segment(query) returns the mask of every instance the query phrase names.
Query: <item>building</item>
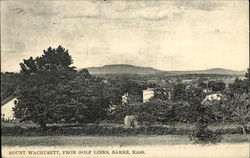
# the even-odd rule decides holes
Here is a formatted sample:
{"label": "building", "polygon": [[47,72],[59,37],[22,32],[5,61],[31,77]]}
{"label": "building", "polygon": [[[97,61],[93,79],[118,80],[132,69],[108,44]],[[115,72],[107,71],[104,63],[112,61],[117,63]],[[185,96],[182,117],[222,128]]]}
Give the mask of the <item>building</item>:
{"label": "building", "polygon": [[139,126],[139,122],[137,121],[135,116],[133,115],[126,115],[124,119],[124,123],[126,126],[133,127],[138,127]]}
{"label": "building", "polygon": [[154,89],[152,88],[148,88],[145,90],[143,90],[143,103],[144,103],[148,101],[150,101],[148,100],[154,96]]}
{"label": "building", "polygon": [[219,92],[210,92],[206,94],[204,101],[211,100],[209,101],[214,100],[221,100],[222,96],[223,95]]}
{"label": "building", "polygon": [[185,83],[190,83],[194,80],[192,79],[183,79],[182,82]]}
{"label": "building", "polygon": [[209,93],[212,92],[212,88],[205,88],[207,89],[203,89],[204,94],[205,93]]}
{"label": "building", "polygon": [[128,96],[129,94],[128,93],[124,93],[124,95],[122,95],[122,101],[121,99],[122,104],[127,104],[128,102]]}
{"label": "building", "polygon": [[11,96],[7,98],[2,101],[1,102],[1,120],[6,121],[11,121],[15,120],[14,116],[14,112],[13,109],[18,102],[17,98],[13,96]]}

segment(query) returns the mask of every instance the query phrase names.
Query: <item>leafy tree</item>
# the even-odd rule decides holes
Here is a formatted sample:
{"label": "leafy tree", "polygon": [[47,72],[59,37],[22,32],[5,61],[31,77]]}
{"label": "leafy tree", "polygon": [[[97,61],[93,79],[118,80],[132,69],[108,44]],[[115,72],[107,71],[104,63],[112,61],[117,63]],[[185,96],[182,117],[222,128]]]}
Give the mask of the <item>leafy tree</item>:
{"label": "leafy tree", "polygon": [[193,133],[191,135],[191,140],[194,140],[196,144],[197,143],[216,143],[220,141],[221,141],[222,137],[220,133],[209,130],[208,127],[209,123],[211,123],[214,118],[213,107],[209,106],[211,104],[206,104],[206,102],[201,105],[201,104],[198,106],[196,106],[197,115],[197,119],[196,126]]}
{"label": "leafy tree", "polygon": [[136,103],[132,104],[126,104],[116,105],[111,111],[110,109],[109,115],[109,119],[113,122],[119,122],[119,123],[123,122],[124,119],[126,115],[137,115],[137,112],[139,108],[141,105],[141,103]]}
{"label": "leafy tree", "polygon": [[128,96],[128,104],[133,104],[142,102],[142,95],[138,95],[130,94]]}
{"label": "leafy tree", "polygon": [[208,84],[202,81],[199,81],[197,85],[199,87],[203,89],[208,88]]}
{"label": "leafy tree", "polygon": [[234,82],[229,84],[228,88],[227,93],[230,93],[230,96],[233,97],[235,93],[236,94],[242,94],[247,93],[249,92],[249,88],[250,88],[248,84],[247,80],[243,80],[236,78]]}
{"label": "leafy tree", "polygon": [[[34,59],[32,57],[20,63],[21,68],[20,72],[21,78],[21,82],[18,89],[17,93],[19,101],[17,105],[14,109],[16,119],[17,117],[21,121],[32,121],[39,124],[41,128],[45,129],[47,123],[54,122],[56,118],[57,118],[55,114],[58,109],[57,107],[61,105],[59,102],[59,100],[68,95],[58,97],[58,88],[63,85],[68,83],[69,81],[73,79],[76,73],[75,67],[71,66],[73,62],[72,58],[69,54],[67,49],[66,51],[61,45],[57,48],[53,48],[49,47],[48,49],[43,51],[44,53],[43,55]],[[69,105],[76,106],[76,102],[75,102],[70,99],[64,99],[62,106]]]}
{"label": "leafy tree", "polygon": [[202,88],[190,85],[187,89],[186,87],[185,98],[184,100],[189,102],[192,105],[197,105],[201,103],[205,97],[204,93],[203,95],[203,90]]}
{"label": "leafy tree", "polygon": [[232,117],[233,121],[238,123],[240,124],[242,128],[243,134],[246,134],[247,128],[247,126],[250,121],[250,93],[246,93],[248,94],[236,94],[232,97],[228,96],[227,97],[224,102],[226,106],[227,105],[231,109],[232,113]]}
{"label": "leafy tree", "polygon": [[85,122],[98,122],[102,119],[106,118],[108,108],[109,108],[110,103],[109,99],[105,96],[105,92],[106,93],[104,88],[105,86],[103,82],[100,78],[90,75],[88,71],[86,70],[81,70],[77,75],[75,79],[70,82],[70,86],[72,87],[73,98],[78,102],[77,109],[77,115],[76,117],[77,121],[82,123]]}
{"label": "leafy tree", "polygon": [[13,73],[9,72],[3,73],[1,71],[1,100],[3,100],[8,97],[12,95],[16,95],[14,94],[17,89],[18,85],[20,81],[19,82],[20,75],[17,73]]}
{"label": "leafy tree", "polygon": [[197,114],[195,107],[196,106],[191,105],[186,101],[178,101],[180,102],[176,102],[172,108],[173,110],[172,109],[173,113],[173,116],[169,117],[168,120],[170,123],[177,122],[195,122],[197,118]]}
{"label": "leafy tree", "polygon": [[232,112],[232,108],[231,110],[230,107],[225,104],[224,103],[225,98],[222,98],[222,100],[205,100],[207,101],[203,102],[203,106],[207,108],[208,109],[210,109],[211,114],[210,118],[210,122],[222,122],[224,123],[226,121],[231,121]]}
{"label": "leafy tree", "polygon": [[173,86],[172,84],[168,84],[164,86],[156,86],[154,89],[154,98],[160,99],[164,101],[167,100],[171,99],[173,91]]}
{"label": "leafy tree", "polygon": [[[129,96],[136,97],[139,99],[137,100],[142,100],[142,91],[144,88],[145,87],[141,85],[136,82],[125,78],[126,79],[113,80],[109,80],[105,87],[106,95],[110,100],[113,105],[117,105],[121,104],[121,98],[124,93],[129,93]],[[136,98],[131,98],[132,100]]]}
{"label": "leafy tree", "polygon": [[161,123],[165,123],[169,120],[167,119],[171,117],[174,115],[173,111],[171,111],[173,105],[171,101],[163,101],[159,99],[151,99],[150,101],[142,104],[138,109],[137,113],[139,122],[143,122],[147,124],[151,124],[155,122]]}
{"label": "leafy tree", "polygon": [[226,86],[226,84],[222,81],[209,81],[208,84],[208,88],[211,88],[213,92],[214,91],[221,91],[225,90]]}
{"label": "leafy tree", "polygon": [[182,83],[178,83],[174,85],[173,89],[173,93],[172,100],[175,101],[180,101],[186,98],[186,85]]}

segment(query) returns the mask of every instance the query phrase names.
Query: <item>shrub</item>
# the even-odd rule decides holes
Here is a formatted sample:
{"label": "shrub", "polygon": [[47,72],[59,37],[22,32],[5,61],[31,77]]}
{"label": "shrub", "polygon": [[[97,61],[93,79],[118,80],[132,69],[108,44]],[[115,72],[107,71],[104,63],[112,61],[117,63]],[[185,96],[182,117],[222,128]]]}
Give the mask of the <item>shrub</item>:
{"label": "shrub", "polygon": [[191,141],[194,141],[194,143],[198,143],[205,144],[211,143],[214,144],[221,141],[223,137],[222,138],[222,134],[218,131],[214,131],[210,130],[207,128],[207,124],[198,123],[195,129],[191,135],[190,136]]}

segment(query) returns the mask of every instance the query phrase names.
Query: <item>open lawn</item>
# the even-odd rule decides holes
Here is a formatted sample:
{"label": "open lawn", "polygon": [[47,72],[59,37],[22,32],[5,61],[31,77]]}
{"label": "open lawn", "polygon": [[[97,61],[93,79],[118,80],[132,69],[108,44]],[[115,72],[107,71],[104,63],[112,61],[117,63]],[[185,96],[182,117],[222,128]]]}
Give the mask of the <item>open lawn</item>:
{"label": "open lawn", "polygon": [[[149,145],[177,145],[192,144],[192,143],[187,136],[165,135],[163,136],[129,136],[125,137],[117,136],[49,136],[33,137],[29,137],[21,136],[23,137],[11,136],[5,136],[1,137],[1,141],[2,145],[7,146],[133,146],[138,145],[136,146]],[[249,135],[230,134],[232,135],[224,135],[221,143],[245,143],[249,142]]]}

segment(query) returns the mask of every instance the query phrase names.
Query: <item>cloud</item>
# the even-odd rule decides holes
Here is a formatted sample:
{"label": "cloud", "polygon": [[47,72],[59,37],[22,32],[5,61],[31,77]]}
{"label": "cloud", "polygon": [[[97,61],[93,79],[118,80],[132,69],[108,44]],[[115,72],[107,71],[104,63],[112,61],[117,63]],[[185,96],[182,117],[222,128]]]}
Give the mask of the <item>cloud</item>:
{"label": "cloud", "polygon": [[224,4],[222,3],[217,2],[213,1],[189,1],[183,0],[185,1],[177,1],[175,2],[175,6],[179,7],[177,8],[192,9],[190,10],[194,9],[206,11],[209,11],[220,10],[223,5],[224,7]]}
{"label": "cloud", "polygon": [[[61,13],[62,17],[62,18],[73,19],[84,19],[101,20],[99,19],[108,20],[122,20],[126,19],[133,20],[157,21],[166,20],[169,18],[169,13],[171,13],[171,11],[165,8],[169,8],[168,7],[165,3],[165,5],[156,2],[152,3],[140,1],[140,3],[139,3],[135,1],[132,2],[128,1],[124,2],[120,1],[112,1],[106,4],[103,2],[99,2],[91,3],[87,1],[79,5],[78,11],[76,12],[69,11],[64,13]],[[86,4],[89,8],[85,8]]]}
{"label": "cloud", "polygon": [[15,8],[13,9],[9,9],[9,11],[14,13],[17,14],[26,14],[26,13],[25,9],[19,8]]}
{"label": "cloud", "polygon": [[9,9],[9,11],[15,14],[19,14],[23,15],[25,14],[35,16],[54,16],[59,14],[59,12],[54,12],[50,10],[42,10],[30,8],[25,9],[23,8],[12,8],[14,9]]}
{"label": "cloud", "polygon": [[[225,52],[230,53],[227,58],[235,62],[236,67],[243,67],[244,52],[248,52],[248,48],[244,45],[248,39],[247,17],[248,10],[245,3],[238,2],[198,1],[110,1],[104,2],[100,0],[98,1],[20,1],[21,2],[3,1],[1,8],[1,19],[2,35],[1,44],[2,48],[4,65],[5,69],[11,70],[9,64],[16,63],[19,70],[18,62],[31,56],[41,56],[42,50],[50,46],[57,47],[59,44],[70,50],[76,67],[91,66],[99,66],[107,64],[117,64],[121,63],[138,65],[143,66],[150,66],[161,69],[171,70],[182,69],[200,69],[204,67],[212,67],[215,59],[225,58]],[[238,55],[240,51],[242,54]]]}

